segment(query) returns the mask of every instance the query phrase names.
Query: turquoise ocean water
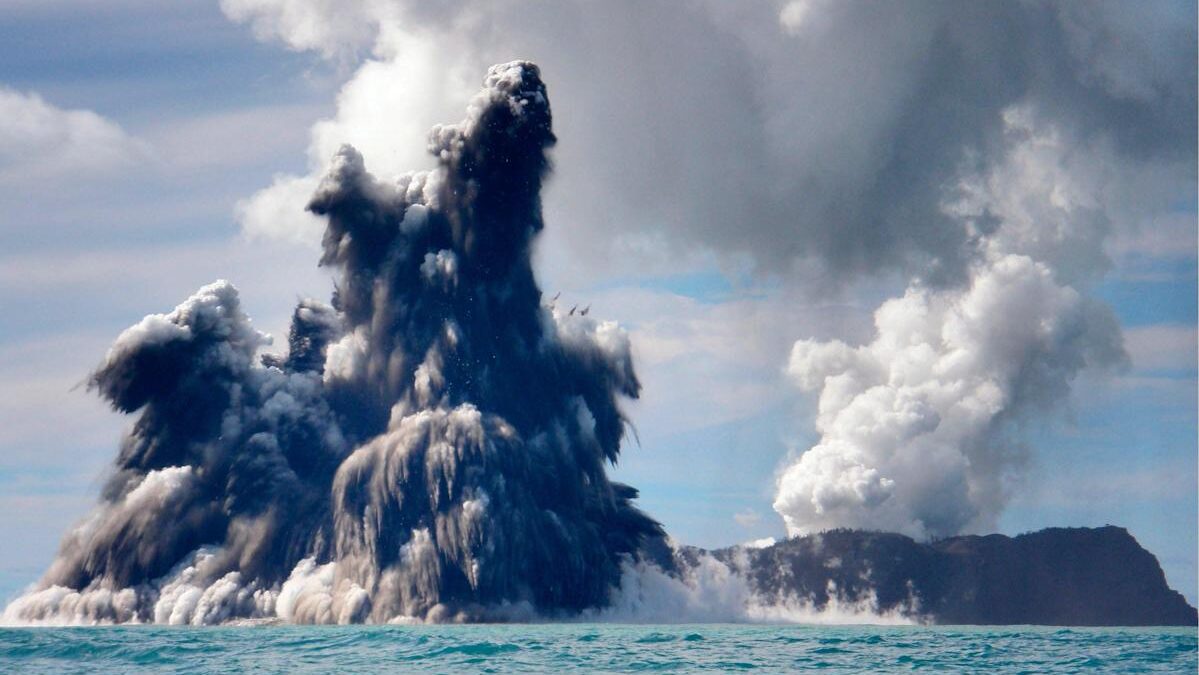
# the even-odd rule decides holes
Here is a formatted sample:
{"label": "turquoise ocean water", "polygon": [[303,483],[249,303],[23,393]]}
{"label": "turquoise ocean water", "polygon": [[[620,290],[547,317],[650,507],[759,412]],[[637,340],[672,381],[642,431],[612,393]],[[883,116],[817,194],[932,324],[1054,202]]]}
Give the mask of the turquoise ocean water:
{"label": "turquoise ocean water", "polygon": [[846,673],[916,671],[1011,673],[1151,673],[1195,673],[1199,663],[1195,628],[1115,629],[1020,627],[860,627],[856,626],[535,624],[531,625],[348,627],[248,626],[243,627],[177,628],[140,626],[83,628],[0,628],[0,673],[150,672],[177,673],[225,673],[243,671],[266,673],[384,672],[497,673],[650,671],[673,672],[791,672],[807,669]]}

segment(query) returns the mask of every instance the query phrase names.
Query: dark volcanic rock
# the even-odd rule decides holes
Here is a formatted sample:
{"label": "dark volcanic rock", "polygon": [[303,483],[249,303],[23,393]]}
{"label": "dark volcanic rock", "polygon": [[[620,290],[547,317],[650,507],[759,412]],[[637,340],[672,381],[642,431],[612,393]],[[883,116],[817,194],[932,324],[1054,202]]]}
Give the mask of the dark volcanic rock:
{"label": "dark volcanic rock", "polygon": [[[763,549],[724,548],[711,554],[745,573],[753,590],[767,602],[793,597],[810,598],[818,608],[828,602],[831,587],[839,598],[857,599],[874,592],[879,611],[918,609],[919,614],[941,624],[1150,625],[1197,625],[1197,613],[1179,593],[1170,589],[1157,560],[1122,527],[1108,526],[1100,528],[1053,528],[1014,537],[999,535],[953,537],[924,545],[900,534],[841,530],[787,540]],[[701,549],[685,549],[679,553],[680,564],[694,563]]]}

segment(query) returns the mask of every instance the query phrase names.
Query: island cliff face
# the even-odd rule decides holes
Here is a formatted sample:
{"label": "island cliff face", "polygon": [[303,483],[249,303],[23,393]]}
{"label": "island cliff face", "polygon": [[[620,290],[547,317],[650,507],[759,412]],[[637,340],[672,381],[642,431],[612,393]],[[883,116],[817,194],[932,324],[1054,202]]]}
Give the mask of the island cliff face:
{"label": "island cliff face", "polygon": [[[1179,593],[1169,588],[1157,560],[1122,527],[1108,526],[1100,528],[1053,528],[1014,537],[999,535],[954,537],[925,544],[899,534],[841,530],[790,539],[762,549],[728,548],[711,554],[745,574],[753,591],[764,601],[784,601],[789,598],[807,598],[819,608],[827,604],[831,591],[839,598],[863,598],[873,594],[879,611],[910,611],[939,624],[1148,625],[1197,625],[1197,613]],[[679,554],[681,564],[694,563],[702,551],[684,548]]]}

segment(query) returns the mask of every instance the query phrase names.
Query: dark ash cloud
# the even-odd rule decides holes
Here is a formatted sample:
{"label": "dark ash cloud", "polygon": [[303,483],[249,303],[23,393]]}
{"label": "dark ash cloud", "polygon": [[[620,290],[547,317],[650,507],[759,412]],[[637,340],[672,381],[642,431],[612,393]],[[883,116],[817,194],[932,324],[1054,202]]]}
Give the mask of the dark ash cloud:
{"label": "dark ash cloud", "polygon": [[433,129],[429,147],[439,166],[385,183],[366,172],[361,154],[343,146],[308,207],[328,220],[321,263],[336,271],[332,305],[304,299],[295,309],[286,355],[255,356],[268,339],[251,326],[230,283],[207,285],[169,314],[149,316],[120,335],[89,383],[119,411],[137,415],[97,509],[64,539],[59,556],[39,584],[5,611],[15,621],[215,623],[237,618],[277,618],[299,622],[454,620],[550,615],[604,605],[620,579],[621,563],[662,542],[662,528],[632,505],[638,491],[607,479],[606,465],[617,460],[626,424],[618,400],[639,394],[627,337],[615,324],[558,312],[544,304],[530,264],[531,247],[542,226],[540,192],[554,138],[549,103],[536,65],[516,61],[491,68],[463,123]]}

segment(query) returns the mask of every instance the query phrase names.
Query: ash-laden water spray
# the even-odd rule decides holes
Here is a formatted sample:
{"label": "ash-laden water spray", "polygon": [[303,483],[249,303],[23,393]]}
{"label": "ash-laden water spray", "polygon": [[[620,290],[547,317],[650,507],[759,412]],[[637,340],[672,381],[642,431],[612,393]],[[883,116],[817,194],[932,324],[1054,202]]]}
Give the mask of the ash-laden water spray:
{"label": "ash-laden water spray", "polygon": [[252,327],[231,284],[222,281],[203,288],[169,314],[151,315],[120,335],[89,383],[118,410],[139,415],[122,442],[115,469],[93,514],[65,537],[58,557],[37,586],[5,610],[11,621],[216,623],[234,618],[274,617],[299,622],[481,619],[575,611],[603,605],[620,579],[622,561],[663,538],[660,526],[632,505],[637,490],[608,480],[605,463],[616,462],[626,424],[617,399],[639,395],[627,335],[615,325],[545,307],[529,261],[533,240],[542,228],[540,188],[549,167],[545,151],[555,143],[546,91],[535,64],[515,62],[491,68],[463,123],[433,129],[429,147],[439,166],[385,183],[369,174],[358,151],[343,146],[308,207],[328,220],[321,263],[337,273],[332,305],[305,299],[295,310],[286,355],[256,356],[268,339]]}

